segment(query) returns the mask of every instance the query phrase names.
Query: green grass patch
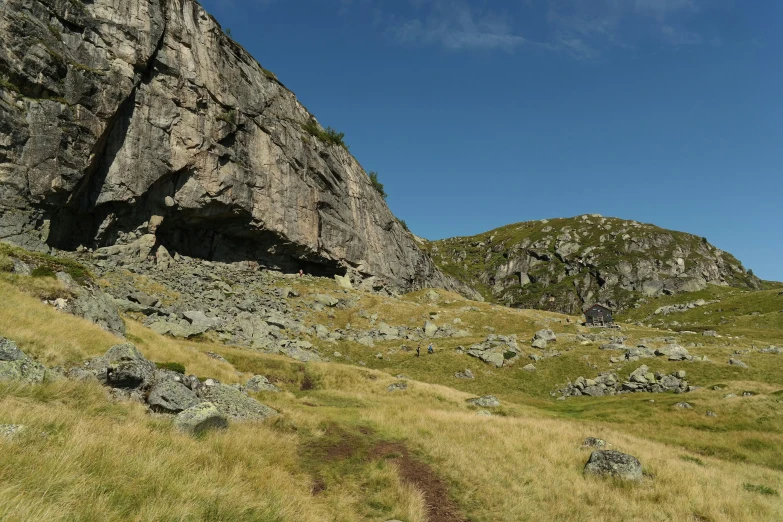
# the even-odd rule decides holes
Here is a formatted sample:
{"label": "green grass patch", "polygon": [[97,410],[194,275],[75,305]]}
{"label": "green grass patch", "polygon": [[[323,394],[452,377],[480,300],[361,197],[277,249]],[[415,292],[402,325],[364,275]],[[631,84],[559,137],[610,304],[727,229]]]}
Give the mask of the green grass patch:
{"label": "green grass patch", "polygon": [[171,371],[185,375],[186,369],[184,365],[180,363],[176,362],[161,362],[155,363],[157,368]]}
{"label": "green grass patch", "polygon": [[16,258],[34,267],[33,273],[36,269],[41,268],[35,277],[53,277],[55,273],[61,271],[66,273],[74,279],[78,284],[83,285],[92,280],[92,276],[86,267],[76,261],[70,259],[52,256],[47,254],[27,251],[23,249],[0,243],[0,256],[5,256],[9,258]]}
{"label": "green grass patch", "polygon": [[700,466],[706,466],[706,465],[703,460],[699,459],[699,458],[688,455],[681,455],[680,457],[683,461],[690,462],[696,464]]}
{"label": "green grass patch", "polygon": [[757,484],[743,483],[743,489],[750,492],[758,493],[762,495],[769,496],[780,496],[778,491],[772,488],[761,484]]}
{"label": "green grass patch", "polygon": [[55,278],[56,274],[54,270],[48,266],[40,266],[33,269],[30,276],[39,278],[46,277]]}

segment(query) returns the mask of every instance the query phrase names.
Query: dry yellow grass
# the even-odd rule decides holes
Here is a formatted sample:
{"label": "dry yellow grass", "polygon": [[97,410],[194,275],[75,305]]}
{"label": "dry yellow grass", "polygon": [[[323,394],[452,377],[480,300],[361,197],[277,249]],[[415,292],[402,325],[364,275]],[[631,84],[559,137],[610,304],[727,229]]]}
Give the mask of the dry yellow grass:
{"label": "dry yellow grass", "polygon": [[[30,427],[18,440],[0,439],[0,521],[230,520],[293,521],[347,521],[400,519],[409,522],[427,522],[422,491],[401,479],[394,462],[350,452],[325,460],[309,450],[316,444],[329,445],[340,432],[365,450],[380,441],[401,441],[448,482],[453,497],[470,522],[523,521],[650,521],[769,522],[783,520],[781,497],[743,490],[745,482],[783,491],[783,471],[772,466],[780,445],[781,419],[775,385],[734,379],[722,393],[753,388],[760,395],[733,404],[706,389],[688,396],[700,409],[713,408],[720,416],[699,423],[714,424],[715,431],[695,428],[689,411],[670,411],[671,396],[642,405],[643,397],[614,397],[599,401],[560,404],[546,411],[530,405],[544,402],[519,400],[520,392],[497,393],[505,403],[493,417],[480,416],[464,401],[471,395],[443,385],[411,381],[406,391],[390,393],[385,388],[395,380],[383,371],[333,363],[302,363],[238,348],[164,338],[136,323],[127,321],[129,337],[150,360],[181,362],[190,373],[241,383],[253,373],[274,375],[285,392],[259,395],[259,399],[282,412],[280,419],[264,423],[233,423],[228,430],[193,439],[173,431],[170,418],[148,415],[139,404],[110,402],[98,384],[60,381],[34,386],[0,384],[0,423],[20,423]],[[0,335],[15,339],[24,350],[47,364],[67,364],[100,354],[120,340],[88,322],[60,313],[0,280]],[[398,300],[366,296],[361,306],[389,313],[390,324],[405,324],[405,318],[419,320],[433,308],[445,321],[464,312],[471,329],[489,320],[526,336],[553,315],[501,310],[480,303],[474,311],[458,311],[468,303],[451,296],[440,307],[421,304],[422,294]],[[616,449],[638,456],[647,474],[640,485],[584,477],[581,472],[590,452],[579,446],[586,435],[604,438]],[[765,465],[733,461],[727,453],[709,457],[683,448],[721,440],[729,446],[755,443]],[[435,378],[452,364],[448,358],[434,358],[422,376]],[[353,311],[336,311],[333,321],[354,320]],[[205,355],[208,350],[220,353],[233,364],[221,363]],[[299,390],[305,376],[313,389]],[[584,353],[574,349],[574,361]]]}

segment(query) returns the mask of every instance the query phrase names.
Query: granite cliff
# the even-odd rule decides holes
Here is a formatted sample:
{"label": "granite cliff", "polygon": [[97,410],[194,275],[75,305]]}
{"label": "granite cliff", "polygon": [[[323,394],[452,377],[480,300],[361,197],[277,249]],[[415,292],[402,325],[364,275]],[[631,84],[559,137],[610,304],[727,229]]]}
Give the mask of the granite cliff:
{"label": "granite cliff", "polygon": [[393,215],[363,169],[342,144],[334,142],[290,90],[223,32],[215,20],[194,0],[10,0],[0,5],[0,240],[38,251],[110,248],[142,257],[164,252],[220,261],[253,261],[279,269],[324,275],[347,274],[361,287],[409,290],[425,287],[444,287],[477,296],[470,288],[443,274]]}

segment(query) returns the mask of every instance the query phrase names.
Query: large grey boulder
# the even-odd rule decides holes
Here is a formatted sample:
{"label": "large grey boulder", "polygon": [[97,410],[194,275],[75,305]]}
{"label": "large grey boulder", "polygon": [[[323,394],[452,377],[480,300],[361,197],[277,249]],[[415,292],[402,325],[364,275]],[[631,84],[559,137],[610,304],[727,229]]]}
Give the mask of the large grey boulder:
{"label": "large grey boulder", "polygon": [[729,361],[729,365],[731,365],[740,368],[748,368],[748,366],[746,363],[739,359],[734,358],[730,358]]}
{"label": "large grey boulder", "polygon": [[27,355],[19,349],[16,343],[8,339],[0,337],[0,361],[12,362],[13,361],[30,359]]}
{"label": "large grey boulder", "polygon": [[677,344],[670,344],[655,350],[655,354],[661,356],[667,356],[669,361],[675,361],[692,360],[693,358],[690,354],[687,349]]}
{"label": "large grey boulder", "polygon": [[108,386],[115,388],[128,388],[132,389],[146,387],[150,384],[157,368],[153,363],[147,360],[133,344],[127,343],[111,347],[103,357],[106,362],[106,372],[105,379]]}
{"label": "large grey boulder", "polygon": [[259,375],[255,375],[246,383],[245,388],[248,392],[281,392],[280,388],[269,382],[269,380],[264,376]]}
{"label": "large grey boulder", "polygon": [[179,430],[190,434],[197,435],[209,430],[216,429],[224,429],[228,427],[228,418],[215,405],[209,402],[203,402],[181,412],[174,418],[174,426]]}
{"label": "large grey boulder", "polygon": [[220,319],[207,317],[205,313],[197,310],[183,312],[183,315],[188,322],[190,322],[192,335],[198,335],[203,333],[220,325],[221,323]]}
{"label": "large grey boulder", "polygon": [[426,321],[424,327],[424,333],[425,337],[430,338],[434,338],[438,331],[438,326],[430,321]]}
{"label": "large grey boulder", "polygon": [[194,392],[171,376],[162,372],[157,373],[155,381],[150,390],[147,402],[154,411],[166,413],[177,413],[195,406],[201,402]]}
{"label": "large grey boulder", "polygon": [[533,339],[534,341],[540,339],[548,342],[552,342],[557,340],[555,333],[550,329],[541,329],[535,333]]}
{"label": "large grey boulder", "polygon": [[467,349],[466,353],[471,356],[478,358],[484,362],[499,368],[508,364],[512,364],[520,353],[515,336],[506,336],[491,334],[483,342],[472,345]]}
{"label": "large grey boulder", "polygon": [[196,393],[199,398],[204,401],[211,402],[222,413],[234,420],[261,420],[278,415],[277,411],[257,401],[241,391],[234,387],[215,382],[211,383],[208,382],[198,387]]}
{"label": "large grey boulder", "polygon": [[340,301],[334,297],[328,295],[322,294],[316,294],[314,297],[314,301],[319,304],[328,307],[335,307]]}
{"label": "large grey boulder", "polygon": [[531,344],[532,348],[544,349],[546,348],[548,344],[547,340],[546,340],[542,338],[537,338],[539,339],[534,339]]}
{"label": "large grey boulder", "polygon": [[76,296],[66,301],[64,311],[91,321],[104,329],[121,337],[125,337],[125,324],[119,314],[118,309],[113,299],[98,288],[83,287],[76,283],[71,276],[63,272],[57,272],[56,277]]}
{"label": "large grey boulder", "polygon": [[642,465],[637,458],[627,454],[616,451],[608,450],[597,450],[592,453],[584,469],[585,474],[616,477],[625,480],[640,481],[643,477]]}
{"label": "large grey boulder", "polygon": [[43,365],[37,362],[21,351],[13,341],[0,337],[0,380],[20,381],[34,383],[39,383],[44,381],[47,377],[48,371]]}
{"label": "large grey boulder", "polygon": [[466,403],[485,408],[499,407],[501,404],[499,400],[495,396],[491,395],[482,396],[482,397],[467,399]]}

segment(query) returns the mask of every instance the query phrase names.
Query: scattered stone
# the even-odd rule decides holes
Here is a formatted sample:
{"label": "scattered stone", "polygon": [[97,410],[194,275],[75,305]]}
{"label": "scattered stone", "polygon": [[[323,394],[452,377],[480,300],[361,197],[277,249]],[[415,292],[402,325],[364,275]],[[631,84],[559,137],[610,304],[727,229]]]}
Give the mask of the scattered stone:
{"label": "scattered stone", "polygon": [[555,333],[550,329],[543,329],[536,332],[533,338],[534,341],[540,339],[549,342],[553,342],[557,340]]}
{"label": "scattered stone", "polygon": [[544,349],[546,348],[548,344],[546,340],[544,339],[534,339],[531,344],[532,348]]}
{"label": "scattered stone", "polygon": [[339,302],[339,300],[331,296],[323,294],[315,294],[314,299],[315,303],[317,303],[327,307],[335,307]]}
{"label": "scattered stone", "polygon": [[14,424],[0,424],[0,438],[11,439],[15,438],[21,434],[26,430],[26,426],[22,425]]}
{"label": "scattered stone", "polygon": [[724,399],[736,398],[737,396],[736,394],[730,393],[725,395],[724,394]]}
{"label": "scattered stone", "polygon": [[408,388],[408,384],[405,382],[397,382],[391,384],[386,388],[388,392],[392,392],[396,391],[405,390]]}
{"label": "scattered stone", "polygon": [[772,354],[779,354],[783,353],[783,348],[777,347],[772,345],[767,348],[761,349],[760,348],[759,353]]}
{"label": "scattered stone", "polygon": [[255,393],[260,392],[279,392],[282,390],[270,382],[265,376],[258,375],[254,375],[250,380],[248,380],[245,386],[246,391]]}
{"label": "scattered stone", "polygon": [[454,374],[456,378],[461,379],[473,379],[475,378],[473,372],[469,369],[465,369],[465,371],[463,372],[457,372]]}
{"label": "scattered stone", "polygon": [[532,364],[528,364],[523,367],[523,370],[530,372],[532,372],[536,371],[536,367],[531,363]]}
{"label": "scattered stone", "polygon": [[748,365],[744,362],[738,359],[732,358],[730,358],[728,364],[734,366],[741,368],[748,368]]}
{"label": "scattered stone", "polygon": [[220,362],[230,364],[224,357],[216,353],[208,351],[206,354],[207,356]]}
{"label": "scattered stone", "polygon": [[679,345],[675,344],[670,344],[659,349],[655,350],[655,355],[663,356],[667,356],[669,361],[675,361],[692,360],[693,358],[685,348]]}
{"label": "scattered stone", "polygon": [[597,450],[592,453],[584,469],[584,473],[600,476],[611,476],[626,480],[640,481],[643,477],[642,466],[638,459],[630,455],[616,451],[608,450]]}
{"label": "scattered stone", "polygon": [[716,417],[717,415],[716,413],[710,410],[709,410],[706,412],[706,416],[711,417]]}
{"label": "scattered stone", "polygon": [[602,439],[593,437],[586,437],[583,442],[583,447],[591,447],[598,448],[606,446],[606,441]]}
{"label": "scattered stone", "polygon": [[474,405],[485,408],[490,408],[499,407],[501,404],[499,400],[495,396],[491,395],[488,395],[477,398],[467,399],[466,403],[467,402]]}
{"label": "scattered stone", "polygon": [[211,429],[224,429],[228,427],[228,420],[224,414],[220,412],[216,406],[209,402],[204,402],[181,412],[174,418],[174,426],[179,430],[190,434],[197,435]]}
{"label": "scattered stone", "polygon": [[674,406],[678,408],[685,409],[692,409],[692,405],[686,402],[679,402],[674,405]]}
{"label": "scattered stone", "polygon": [[492,416],[491,412],[490,412],[486,410],[479,410],[477,413],[477,415],[482,416]]}
{"label": "scattered stone", "polygon": [[707,330],[702,333],[703,336],[708,337],[719,337],[718,333],[716,331],[712,330]]}

